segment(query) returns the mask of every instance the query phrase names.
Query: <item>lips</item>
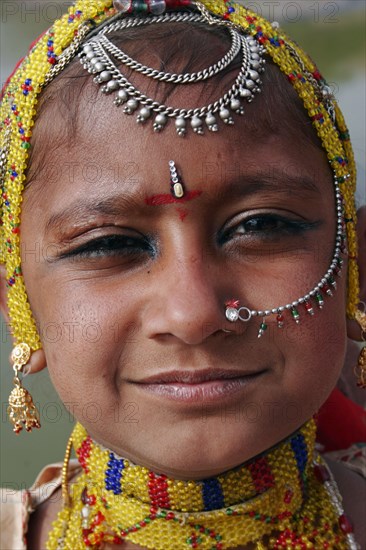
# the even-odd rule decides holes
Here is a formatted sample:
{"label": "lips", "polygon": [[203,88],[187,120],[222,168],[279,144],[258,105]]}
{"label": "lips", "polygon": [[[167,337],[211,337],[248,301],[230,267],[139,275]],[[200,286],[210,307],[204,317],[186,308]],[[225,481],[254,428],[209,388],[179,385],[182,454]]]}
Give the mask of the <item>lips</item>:
{"label": "lips", "polygon": [[140,390],[157,398],[161,398],[170,400],[182,405],[201,405],[205,403],[217,403],[221,404],[225,401],[229,402],[238,398],[242,392],[246,392],[267,370],[246,371],[215,369],[206,369],[198,371],[177,370],[161,373],[145,378],[134,383]]}
{"label": "lips", "polygon": [[192,384],[198,384],[211,381],[220,380],[228,380],[237,378],[241,378],[258,374],[259,371],[242,371],[230,369],[226,370],[222,369],[204,369],[206,370],[194,371],[189,371],[177,370],[161,373],[135,381],[135,383],[146,384],[167,384],[171,383]]}

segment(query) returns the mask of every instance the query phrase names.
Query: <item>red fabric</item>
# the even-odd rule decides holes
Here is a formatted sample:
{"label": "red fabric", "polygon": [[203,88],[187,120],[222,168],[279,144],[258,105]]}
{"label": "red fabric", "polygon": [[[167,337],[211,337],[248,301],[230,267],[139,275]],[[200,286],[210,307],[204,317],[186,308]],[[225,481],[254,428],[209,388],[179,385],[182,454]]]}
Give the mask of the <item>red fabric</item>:
{"label": "red fabric", "polygon": [[318,431],[317,440],[324,448],[324,452],[345,449],[356,443],[366,443],[366,411],[360,406],[345,396],[340,390],[335,388],[327,400],[320,409],[317,418]]}

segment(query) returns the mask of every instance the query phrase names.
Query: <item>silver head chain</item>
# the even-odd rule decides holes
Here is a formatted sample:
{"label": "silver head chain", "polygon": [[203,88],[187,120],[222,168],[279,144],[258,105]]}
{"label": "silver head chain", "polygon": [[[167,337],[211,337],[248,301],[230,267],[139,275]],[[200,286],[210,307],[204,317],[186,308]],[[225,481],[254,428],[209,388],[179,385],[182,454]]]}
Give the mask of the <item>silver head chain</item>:
{"label": "silver head chain", "polygon": [[[198,72],[177,74],[163,72],[144,65],[133,59],[110,41],[107,35],[115,31],[147,25],[172,22],[207,23],[206,18],[200,14],[172,12],[159,16],[119,19],[102,28],[100,32],[82,45],[82,51],[79,55],[82,65],[91,74],[95,74],[94,81],[101,85],[101,89],[104,94],[115,93],[114,102],[116,106],[124,105],[123,110],[125,114],[132,114],[137,111],[137,123],[143,123],[154,115],[153,127],[155,132],[161,131],[170,119],[174,119],[177,135],[185,136],[189,124],[195,133],[202,135],[205,127],[210,131],[214,132],[218,130],[218,118],[230,125],[234,123],[232,112],[242,116],[244,112],[243,102],[251,102],[255,94],[260,92],[260,74],[264,69],[265,60],[263,58],[264,48],[253,38],[240,33],[233,28],[226,28],[231,38],[231,48],[218,62]],[[117,63],[148,78],[163,82],[181,85],[198,83],[217,75],[229,66],[239,53],[241,57],[241,66],[235,81],[226,93],[211,104],[196,108],[174,108],[155,101],[136,88],[117,67]]]}

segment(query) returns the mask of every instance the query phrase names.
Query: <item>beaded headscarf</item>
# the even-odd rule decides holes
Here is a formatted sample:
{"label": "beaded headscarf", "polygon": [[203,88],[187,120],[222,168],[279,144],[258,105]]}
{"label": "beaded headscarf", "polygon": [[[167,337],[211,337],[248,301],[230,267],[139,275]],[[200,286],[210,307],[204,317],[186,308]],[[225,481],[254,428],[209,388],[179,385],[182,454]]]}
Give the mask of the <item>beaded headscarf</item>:
{"label": "beaded headscarf", "polygon": [[[35,44],[9,80],[3,93],[0,116],[0,177],[2,185],[1,206],[1,242],[0,261],[6,265],[10,324],[16,343],[26,342],[33,351],[41,347],[40,336],[29,303],[22,273],[20,247],[20,225],[22,192],[26,184],[26,173],[33,126],[37,110],[38,97],[43,88],[66,66],[65,59],[71,59],[77,54],[81,39],[92,29],[116,14],[112,0],[78,0]],[[202,8],[248,35],[252,35],[266,50],[267,54],[286,76],[301,99],[325,150],[343,198],[348,246],[348,290],[347,313],[350,318],[355,318],[359,301],[359,280],[357,262],[356,214],[354,197],[356,185],[356,173],[353,152],[342,113],[334,99],[330,110],[326,97],[320,97],[325,88],[325,81],[311,59],[279,28],[253,12],[226,0],[202,0]]]}

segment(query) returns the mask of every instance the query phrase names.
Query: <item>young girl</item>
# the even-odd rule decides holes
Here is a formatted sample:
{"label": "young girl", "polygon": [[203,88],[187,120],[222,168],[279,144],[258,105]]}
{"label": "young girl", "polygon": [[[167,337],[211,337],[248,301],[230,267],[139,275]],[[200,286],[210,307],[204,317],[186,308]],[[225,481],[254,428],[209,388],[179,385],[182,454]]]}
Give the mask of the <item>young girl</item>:
{"label": "young girl", "polygon": [[[365,315],[361,309],[354,196],[355,168],[347,129],[330,89],[311,60],[276,25],[231,2],[160,1],[140,2],[81,0],[39,40],[5,86],[1,112],[1,156],[4,287],[3,309],[9,320],[16,344],[11,357],[15,386],[9,400],[9,416],[17,433],[39,427],[38,413],[20,378],[24,367],[33,374],[46,367],[63,402],[73,404],[77,424],[68,443],[64,465],[45,470],[31,491],[21,493],[22,503],[6,502],[2,514],[2,548],[141,548],[162,549],[365,548],[364,478],[336,463],[328,465],[316,452],[314,415],[335,386],[344,360],[347,325],[357,339],[365,329]],[[57,341],[44,338],[44,328],[56,324],[68,328]],[[93,402],[102,413],[96,417],[85,414],[85,404]],[[359,384],[365,384],[364,353],[358,365]],[[38,257],[25,254],[36,242],[41,252]],[[72,447],[78,460],[69,460]],[[95,338],[84,337],[92,329]]]}

